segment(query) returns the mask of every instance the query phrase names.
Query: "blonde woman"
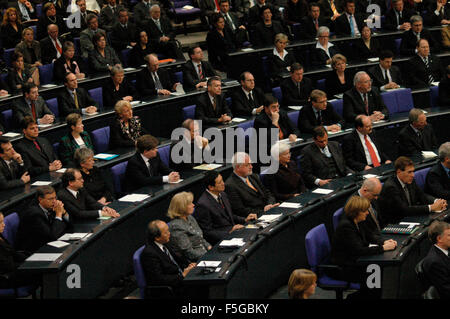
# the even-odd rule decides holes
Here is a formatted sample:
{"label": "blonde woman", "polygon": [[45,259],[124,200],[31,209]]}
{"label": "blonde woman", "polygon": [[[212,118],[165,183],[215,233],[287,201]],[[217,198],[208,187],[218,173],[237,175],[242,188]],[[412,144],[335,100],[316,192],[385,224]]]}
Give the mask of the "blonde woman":
{"label": "blonde woman", "polygon": [[211,246],[203,237],[203,233],[196,220],[192,215],[194,211],[193,196],[192,192],[181,192],[173,196],[168,211],[168,215],[172,220],[169,224],[169,229],[171,234],[170,243],[172,248],[191,262],[195,262],[211,248]]}

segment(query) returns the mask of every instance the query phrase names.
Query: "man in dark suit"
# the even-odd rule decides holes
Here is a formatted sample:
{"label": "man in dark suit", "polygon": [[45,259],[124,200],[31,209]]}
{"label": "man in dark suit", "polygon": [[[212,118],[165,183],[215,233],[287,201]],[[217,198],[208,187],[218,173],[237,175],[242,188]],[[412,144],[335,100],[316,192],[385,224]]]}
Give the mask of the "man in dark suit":
{"label": "man in dark suit", "polygon": [[124,8],[119,10],[118,21],[114,25],[111,32],[111,41],[112,46],[116,51],[118,55],[124,50],[128,47],[134,47],[137,42],[137,37],[138,35],[136,25],[133,23],[129,22],[128,10]]}
{"label": "man in dark suit", "polygon": [[[293,125],[285,111],[279,109],[279,104],[276,98],[268,95],[264,103],[264,110],[255,118],[254,127],[258,136],[258,148],[265,144],[267,148],[267,154],[270,154],[271,146],[279,139],[289,139],[290,142],[295,142],[299,133],[296,127]],[[265,143],[259,140],[264,137],[266,135],[266,139]],[[273,136],[272,130],[275,130],[277,136]],[[262,130],[266,130],[266,134],[263,134]]]}
{"label": "man in dark suit", "polygon": [[378,143],[376,142],[375,135],[372,129],[372,123],[369,117],[364,115],[358,115],[355,120],[355,129],[352,133],[345,136],[342,146],[347,165],[354,170],[357,171],[369,170],[382,164],[389,164],[391,162],[386,155],[380,148]]}
{"label": "man in dark suit", "polygon": [[437,139],[431,124],[428,124],[426,116],[421,109],[414,108],[409,111],[409,125],[405,126],[399,133],[398,137],[399,151],[399,155],[407,156],[411,156],[414,154],[419,154],[423,151],[434,151],[438,146]]}
{"label": "man in dark suit", "polygon": [[233,172],[227,180],[226,183],[226,192],[231,203],[233,213],[237,215],[245,218],[252,214],[259,216],[274,207],[279,206],[279,203],[275,203],[275,199],[271,192],[263,185],[258,175],[253,173],[251,160],[248,154],[243,152],[237,152],[232,158]]}
{"label": "man in dark suit", "polygon": [[450,4],[445,0],[433,0],[429,2],[427,13],[424,18],[425,20],[425,24],[429,26],[437,26],[446,25],[450,24]]}
{"label": "man in dark suit", "polygon": [[64,41],[59,37],[59,32],[57,24],[51,24],[47,26],[47,30],[48,36],[40,41],[42,61],[43,64],[49,64],[54,62],[58,58],[62,55],[62,45]]}
{"label": "man in dark suit", "polygon": [[343,177],[353,172],[346,164],[341,148],[338,142],[332,141],[328,142],[328,134],[323,126],[319,126],[313,129],[313,139],[314,143],[309,145],[302,150],[301,166],[303,171],[303,177],[308,188],[320,187],[339,177]]}
{"label": "man in dark suit", "polygon": [[439,105],[445,106],[449,106],[450,104],[450,63],[445,69],[445,73],[443,78],[439,83],[438,92],[439,90]]}
{"label": "man in dark suit", "polygon": [[442,74],[443,69],[441,65],[440,60],[437,56],[430,54],[430,50],[428,41],[426,39],[422,39],[417,42],[417,54],[408,61],[407,68],[407,82],[409,87],[414,88],[418,88],[429,87],[432,83],[436,81],[440,81]]}
{"label": "man in dark suit", "polygon": [[343,118],[336,112],[331,104],[327,102],[327,97],[326,93],[320,90],[312,90],[310,97],[310,102],[300,110],[298,118],[298,129],[303,133],[312,133],[314,128],[317,126],[324,126],[328,132],[340,132],[344,123]]}
{"label": "man in dark suit", "polygon": [[164,183],[170,183],[177,182],[180,177],[178,172],[175,172],[168,168],[162,161],[157,150],[158,140],[154,137],[150,135],[143,135],[136,140],[136,153],[129,159],[125,174],[125,190],[130,191],[149,185],[160,185]]}
{"label": "man in dark suit", "polygon": [[17,145],[17,151],[21,154],[24,161],[25,167],[31,176],[36,176],[51,171],[55,171],[61,168],[62,164],[57,158],[52,146],[48,140],[43,137],[39,137],[39,130],[37,125],[33,118],[27,115],[22,122],[22,130],[24,137]]}
{"label": "man in dark suit", "polygon": [[394,163],[396,174],[388,179],[384,184],[380,195],[379,202],[382,223],[385,225],[393,223],[394,224],[400,222],[405,216],[424,215],[446,209],[447,203],[444,199],[437,199],[423,192],[417,185],[414,179],[414,164],[411,159],[401,156]]}
{"label": "man in dark suit", "polygon": [[219,4],[219,0],[209,0],[199,0],[198,3],[199,3],[199,7],[201,10],[201,16],[204,17],[208,17],[209,21],[208,21],[211,25],[211,20],[210,22],[211,17],[214,13],[218,13],[220,9]]}
{"label": "man in dark suit", "polygon": [[116,5],[116,0],[107,0],[107,5],[101,9],[99,16],[99,24],[102,28],[108,32],[110,32],[112,29],[114,25],[118,20],[118,15],[120,10],[124,8],[122,5]]}
{"label": "man in dark suit", "polygon": [[[183,291],[183,278],[197,265],[194,263],[188,264],[188,260],[181,255],[178,255],[165,245],[170,241],[170,233],[168,225],[164,222],[160,220],[154,220],[149,223],[147,230],[147,238],[145,248],[142,252],[141,257],[141,262],[142,266],[148,286],[170,286],[176,298],[177,297],[186,297]],[[165,295],[151,296],[151,289],[145,291],[145,298],[169,298],[174,296],[169,294]],[[164,291],[163,294],[168,292]]]}
{"label": "man in dark suit", "polygon": [[200,46],[196,46],[189,48],[188,53],[191,59],[185,63],[182,68],[183,78],[183,87],[185,91],[188,91],[200,88],[206,87],[207,78],[217,75],[209,62],[203,60],[204,57],[203,52]]}
{"label": "man in dark suit", "polygon": [[232,207],[228,196],[225,192],[225,184],[221,175],[216,171],[212,170],[207,173],[204,181],[205,183],[206,189],[197,202],[194,216],[202,230],[207,241],[213,245],[226,238],[227,235],[239,229],[243,229],[245,223],[257,218],[257,215],[252,213],[245,217],[239,216],[233,213]]}
{"label": "man in dark suit", "polygon": [[400,46],[400,55],[411,56],[417,53],[417,45],[419,39],[424,39],[428,41],[430,47],[433,52],[437,52],[439,48],[439,44],[433,39],[433,37],[429,31],[423,28],[423,21],[422,17],[418,15],[413,15],[410,20],[411,24],[411,29],[407,31],[402,34],[402,38]]}
{"label": "man in dark suit", "polygon": [[149,0],[143,0],[139,2],[133,7],[133,18],[138,27],[142,29],[144,27],[142,24],[144,21],[150,18],[150,13],[151,1]]}
{"label": "man in dark suit", "polygon": [[159,95],[170,95],[171,91],[175,91],[177,83],[173,83],[170,75],[167,70],[163,69],[159,69],[159,61],[158,57],[154,54],[148,54],[144,59],[147,65],[147,67],[141,70],[137,75],[137,81],[136,86],[138,91],[142,97],[147,97]]}
{"label": "man in dark suit", "polygon": [[31,253],[34,252],[47,243],[56,240],[68,230],[70,223],[69,214],[65,211],[63,203],[57,199],[55,190],[50,186],[43,186],[36,189],[37,201],[30,206],[28,210],[21,214],[19,227],[17,233],[17,249],[26,251]]}
{"label": "man in dark suit", "polygon": [[395,31],[399,30],[403,31],[407,31],[411,29],[410,19],[413,14],[414,16],[414,12],[408,9],[404,9],[404,5],[403,0],[392,0],[392,8],[386,13],[383,28],[390,31]]}
{"label": "man in dark suit", "polygon": [[12,7],[16,9],[22,22],[22,23],[29,22],[29,23],[38,21],[35,8],[31,2],[27,0],[17,0],[12,3],[8,4],[8,7]]}
{"label": "man in dark suit", "polygon": [[309,98],[310,94],[312,90],[312,82],[310,79],[303,76],[304,70],[302,65],[298,63],[293,63],[290,69],[291,76],[283,81],[280,86],[282,92],[283,100],[282,104],[283,108],[287,108],[289,106],[296,106],[305,105]]}
{"label": "man in dark suit", "polygon": [[232,34],[236,44],[240,46],[248,39],[248,35],[245,27],[239,20],[236,14],[230,11],[230,0],[220,0],[220,14],[224,17],[225,23],[225,28],[229,29],[230,34]]}
{"label": "man in dark suit", "polygon": [[325,19],[330,19],[333,23],[342,13],[343,1],[337,0],[338,1],[332,0],[319,0],[318,3],[319,4],[322,15]]}
{"label": "man in dark suit", "polygon": [[214,76],[209,78],[207,82],[207,93],[200,95],[197,100],[197,106],[195,112],[195,118],[203,121],[204,125],[214,126],[220,124],[224,124],[230,122],[232,115],[223,95],[222,96],[221,82],[220,77]]}
{"label": "man in dark suit", "polygon": [[248,24],[250,28],[254,28],[257,23],[262,22],[262,19],[261,8],[265,6],[270,8],[273,15],[272,18],[276,20],[280,20],[281,19],[281,15],[277,12],[277,10],[269,1],[265,0],[255,0],[253,1],[254,5],[249,9],[248,14]]}
{"label": "man in dark suit", "polygon": [[389,112],[377,88],[371,86],[371,77],[364,71],[361,71],[356,73],[353,81],[354,85],[353,88],[345,92],[343,96],[343,113],[345,121],[349,123],[353,123],[357,115],[362,114],[369,116],[373,122],[389,118]]}
{"label": "man in dark suit", "polygon": [[161,11],[160,7],[156,4],[151,6],[150,13],[151,18],[143,22],[143,27],[147,34],[150,38],[151,43],[155,46],[155,52],[164,54],[167,57],[176,59],[180,59],[184,61],[184,57],[182,51],[178,47],[175,37],[176,35],[174,31],[170,21],[165,17],[161,17]]}
{"label": "man in dark suit", "polygon": [[317,2],[310,2],[309,5],[309,14],[302,19],[301,25],[300,38],[307,40],[312,40],[316,38],[319,27],[324,26],[329,27],[329,19],[325,18],[321,15],[320,6]]}
{"label": "man in dark suit", "polygon": [[440,146],[439,151],[439,156],[440,162],[435,164],[429,171],[426,177],[425,190],[428,193],[436,197],[445,199],[446,201],[450,200],[450,142],[446,142]]}
{"label": "man in dark suit", "polygon": [[345,0],[344,12],[335,20],[335,31],[337,35],[346,36],[359,36],[364,25],[364,17],[360,14],[355,12],[355,0]]}
{"label": "man in dark suit", "polygon": [[388,89],[392,89],[399,88],[402,84],[402,79],[400,69],[396,66],[392,65],[394,55],[392,51],[386,50],[380,52],[379,59],[379,65],[371,67],[368,71],[373,82],[373,86],[377,87],[380,91],[384,91]]}
{"label": "man in dark suit", "polygon": [[80,220],[84,219],[104,217],[119,217],[120,215],[113,209],[96,201],[88,192],[87,190],[83,188],[84,181],[79,169],[69,168],[63,173],[61,178],[62,186],[63,187],[58,193],[58,197],[62,202],[72,218]]}
{"label": "man in dark suit", "polygon": [[440,299],[447,300],[450,298],[450,284],[449,280],[450,276],[450,259],[448,253],[450,246],[450,226],[447,222],[441,221],[434,221],[430,226],[428,230],[428,236],[433,244],[423,262],[423,268],[424,274],[428,282],[437,289]]}
{"label": "man in dark suit", "polygon": [[20,126],[22,121],[25,116],[30,116],[39,124],[52,124],[54,121],[54,115],[51,111],[47,106],[45,102],[41,96],[39,96],[38,87],[33,83],[26,82],[28,83],[23,84],[22,89],[23,97],[13,100],[13,118],[16,124]]}
{"label": "man in dark suit", "polygon": [[28,173],[25,168],[24,162],[20,154],[15,151],[12,145],[6,138],[0,137],[0,188],[1,190],[24,186],[24,185],[30,181],[30,177]]}
{"label": "man in dark suit", "polygon": [[71,73],[67,73],[64,79],[64,85],[66,88],[62,90],[58,97],[58,104],[62,118],[72,113],[85,114],[91,114],[97,112],[97,108],[98,104],[88,93],[85,89],[78,87],[77,78],[75,74]]}
{"label": "man in dark suit", "polygon": [[258,115],[263,111],[265,98],[264,93],[260,88],[255,87],[255,80],[253,75],[249,72],[243,72],[240,76],[241,87],[236,88],[232,94],[232,111],[235,116],[247,116]]}

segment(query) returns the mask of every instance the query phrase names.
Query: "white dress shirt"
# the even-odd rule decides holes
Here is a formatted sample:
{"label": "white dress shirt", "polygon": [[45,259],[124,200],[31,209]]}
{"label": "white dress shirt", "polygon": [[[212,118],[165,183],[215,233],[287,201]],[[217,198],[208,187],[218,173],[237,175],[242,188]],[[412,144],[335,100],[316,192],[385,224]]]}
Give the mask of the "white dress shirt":
{"label": "white dress shirt", "polygon": [[[360,132],[356,130],[356,132],[357,132],[364,150],[367,163],[367,165],[373,165],[372,160],[369,152],[365,142],[364,135],[360,133]],[[375,145],[372,141],[369,135],[367,135],[367,139],[372,146],[379,162],[380,163],[381,163],[381,159],[377,149]]]}

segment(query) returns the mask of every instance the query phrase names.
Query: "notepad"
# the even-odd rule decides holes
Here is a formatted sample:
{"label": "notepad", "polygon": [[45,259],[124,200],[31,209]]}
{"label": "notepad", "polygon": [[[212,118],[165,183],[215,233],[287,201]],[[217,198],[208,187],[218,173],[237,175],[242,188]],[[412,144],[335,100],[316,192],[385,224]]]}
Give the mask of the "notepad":
{"label": "notepad", "polygon": [[4,137],[9,137],[13,138],[22,135],[19,133],[9,132],[2,135]]}
{"label": "notepad", "polygon": [[213,170],[217,168],[222,166],[222,164],[214,164],[210,163],[212,164],[202,164],[198,166],[193,167],[193,169],[206,170]]}
{"label": "notepad", "polygon": [[132,67],[128,67],[123,69],[125,72],[131,71],[135,71],[137,69]]}
{"label": "notepad", "polygon": [[30,185],[33,186],[43,186],[50,185],[51,183],[51,181],[37,181],[32,184]]}
{"label": "notepad", "polygon": [[141,103],[142,102],[138,100],[136,101],[132,101],[129,103],[133,106],[135,106]]}
{"label": "notepad", "polygon": [[91,233],[67,233],[65,234],[59,238],[57,239],[60,241],[67,241],[78,240],[83,238],[90,234]]}
{"label": "notepad", "polygon": [[106,160],[110,160],[114,158],[120,156],[116,154],[99,153],[94,156],[94,158],[99,159]]}
{"label": "notepad", "polygon": [[265,222],[270,223],[278,219],[282,214],[267,214],[258,218],[258,221],[262,221]]}
{"label": "notepad", "polygon": [[318,188],[313,191],[312,192],[312,193],[321,194],[329,194],[333,192],[333,190],[327,189]]}
{"label": "notepad", "polygon": [[149,198],[150,196],[146,194],[129,194],[119,199],[119,201],[128,202],[139,202]]}
{"label": "notepad", "polygon": [[438,155],[431,151],[422,151],[422,156],[425,158],[433,158],[438,156]]}
{"label": "notepad", "polygon": [[10,94],[5,94],[7,95],[0,96],[0,98],[5,98],[11,96]]}
{"label": "notepad", "polygon": [[51,126],[53,124],[38,124],[38,128],[46,128]]}
{"label": "notepad", "polygon": [[244,245],[245,243],[243,240],[243,238],[232,238],[234,239],[226,240],[222,240],[222,242],[220,242],[219,246],[224,247],[240,247]]}
{"label": "notepad", "polygon": [[304,107],[302,106],[288,106],[288,108],[298,111],[302,109]]}
{"label": "notepad", "polygon": [[365,174],[367,175],[363,175],[364,180],[365,179],[377,177],[377,178],[380,177],[374,174]]}
{"label": "notepad", "polygon": [[26,261],[54,261],[59,258],[62,254],[63,253],[35,253],[26,259]]}
{"label": "notepad", "polygon": [[247,119],[243,118],[236,117],[232,119],[232,122],[236,122],[237,123],[247,121]]}
{"label": "notepad", "polygon": [[60,248],[70,245],[69,243],[62,241],[53,241],[46,244],[52,246],[54,247],[59,248]]}
{"label": "notepad", "polygon": [[370,62],[378,62],[379,60],[379,58],[377,57],[375,58],[368,58],[367,60]]}
{"label": "notepad", "polygon": [[221,261],[201,261],[195,266],[200,267],[218,267],[216,266],[220,265]]}
{"label": "notepad", "polygon": [[300,203],[284,202],[280,204],[279,207],[284,208],[292,208],[296,209],[301,207],[301,204]]}
{"label": "notepad", "polygon": [[43,88],[52,88],[58,86],[55,84],[45,84],[40,86]]}

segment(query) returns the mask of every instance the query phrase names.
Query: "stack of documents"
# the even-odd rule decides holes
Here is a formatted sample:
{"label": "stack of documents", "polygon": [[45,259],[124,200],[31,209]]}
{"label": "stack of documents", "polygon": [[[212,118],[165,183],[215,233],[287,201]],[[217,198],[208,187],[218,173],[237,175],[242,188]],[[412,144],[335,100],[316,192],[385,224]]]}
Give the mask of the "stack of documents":
{"label": "stack of documents", "polygon": [[149,195],[145,194],[129,194],[119,199],[119,201],[130,202],[140,202],[150,197]]}
{"label": "stack of documents", "polygon": [[375,177],[379,178],[380,177],[374,174],[367,174],[362,176],[364,177],[362,178],[366,179]]}
{"label": "stack of documents", "polygon": [[26,261],[54,261],[59,258],[62,254],[63,253],[35,253],[26,259]]}
{"label": "stack of documents", "polygon": [[267,214],[258,218],[258,221],[267,222],[265,223],[270,223],[278,219],[282,214]]}
{"label": "stack of documents", "polygon": [[312,193],[323,194],[329,194],[333,192],[335,190],[326,189],[319,188],[315,189]]}
{"label": "stack of documents", "polygon": [[278,206],[281,208],[292,208],[296,209],[301,207],[302,205],[300,203],[284,202]]}
{"label": "stack of documents", "polygon": [[43,186],[50,185],[51,183],[51,181],[37,181],[32,184],[30,185],[33,186]]}
{"label": "stack of documents", "polygon": [[54,247],[59,248],[61,248],[71,244],[68,243],[63,241],[59,241],[59,240],[57,241],[53,241],[46,244]]}
{"label": "stack of documents", "polygon": [[244,245],[245,243],[243,240],[243,238],[233,238],[229,240],[222,240],[222,242],[218,245],[221,247],[240,247]]}
{"label": "stack of documents", "polygon": [[221,261],[200,261],[197,265],[197,267],[216,267],[220,265]]}
{"label": "stack of documents", "polygon": [[1,136],[6,137],[12,137],[10,138],[16,137],[22,135],[19,133],[9,132],[4,134]]}
{"label": "stack of documents", "polygon": [[247,121],[245,120],[247,119],[243,118],[236,117],[232,119],[232,123],[233,122],[237,123]]}
{"label": "stack of documents", "polygon": [[65,234],[59,238],[57,239],[60,241],[67,241],[78,240],[82,239],[88,235],[92,234],[90,233],[67,233]]}
{"label": "stack of documents", "polygon": [[116,154],[99,153],[94,156],[94,158],[99,159],[106,160],[110,160],[114,158],[120,156]]}
{"label": "stack of documents", "polygon": [[194,169],[205,170],[213,170],[217,168],[222,166],[222,164],[216,164],[210,163],[212,164],[202,164],[198,166],[193,167]]}
{"label": "stack of documents", "polygon": [[429,151],[422,151],[422,156],[425,158],[432,158],[437,157],[437,154],[433,153],[435,152]]}

